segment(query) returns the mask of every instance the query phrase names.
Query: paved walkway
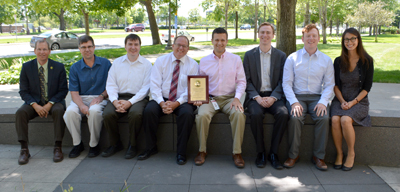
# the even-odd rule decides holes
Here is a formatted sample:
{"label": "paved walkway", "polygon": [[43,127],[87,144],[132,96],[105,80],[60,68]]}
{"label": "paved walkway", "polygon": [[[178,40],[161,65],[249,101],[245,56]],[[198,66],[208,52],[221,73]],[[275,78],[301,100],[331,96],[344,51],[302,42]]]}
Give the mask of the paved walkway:
{"label": "paved walkway", "polygon": [[[127,185],[129,191],[179,192],[190,191],[225,191],[230,192],[253,191],[356,191],[387,192],[400,191],[400,168],[378,167],[373,166],[355,165],[352,171],[346,172],[339,170],[335,170],[330,166],[328,171],[323,172],[316,169],[309,160],[303,159],[293,168],[278,171],[272,168],[268,162],[266,168],[257,168],[254,164],[254,157],[244,157],[246,164],[245,168],[239,169],[234,166],[230,156],[216,155],[209,155],[204,165],[200,166],[194,165],[193,161],[195,154],[188,155],[188,163],[180,167],[175,162],[175,153],[159,153],[143,161],[139,161],[135,158],[130,160],[123,159],[124,151],[120,152],[109,158],[98,157],[94,158],[87,158],[87,149],[76,159],[65,158],[61,163],[52,163],[52,147],[36,146],[30,146],[32,156],[28,164],[20,166],[17,161],[19,146],[11,145],[0,145],[0,189],[5,192],[18,191],[39,191],[44,192],[51,191],[62,192],[61,185],[65,189],[71,186],[74,192],[88,191],[119,191],[125,189]],[[64,155],[72,148],[64,147]]]}
{"label": "paved walkway", "polygon": [[[190,154],[186,165],[180,166],[175,163],[175,153],[169,152],[160,153],[144,161],[139,161],[135,158],[131,160],[125,160],[123,156],[124,152],[120,152],[109,158],[98,157],[94,158],[87,158],[87,149],[82,153],[80,157],[73,159],[67,157],[71,147],[63,147],[65,158],[61,163],[52,163],[52,147],[46,146],[30,146],[31,158],[27,165],[20,166],[17,162],[20,146],[14,145],[0,145],[0,192],[19,191],[55,191],[59,192],[71,186],[74,192],[87,191],[117,191],[124,190],[128,185],[128,191],[178,191],[239,191],[367,191],[400,191],[400,167],[385,167],[356,165],[352,171],[346,172],[335,170],[330,166],[328,171],[324,172],[316,170],[308,159],[302,159],[294,168],[277,171],[268,164],[265,168],[261,169],[254,166],[254,157],[244,157],[246,164],[245,169],[238,169],[234,166],[230,156],[218,155],[209,155],[204,166],[195,166],[193,162],[195,154]],[[377,116],[400,117],[400,84],[374,83],[369,98],[371,103],[370,108],[370,114]],[[19,85],[0,85],[0,111],[18,107],[23,103],[18,94]],[[189,56],[196,58],[211,54],[212,46],[204,46],[199,50],[189,52]],[[231,52],[244,52],[257,45],[236,47],[228,47],[227,50]],[[148,55],[147,57],[153,62],[160,55]],[[70,96],[67,96],[67,104],[70,100]]]}

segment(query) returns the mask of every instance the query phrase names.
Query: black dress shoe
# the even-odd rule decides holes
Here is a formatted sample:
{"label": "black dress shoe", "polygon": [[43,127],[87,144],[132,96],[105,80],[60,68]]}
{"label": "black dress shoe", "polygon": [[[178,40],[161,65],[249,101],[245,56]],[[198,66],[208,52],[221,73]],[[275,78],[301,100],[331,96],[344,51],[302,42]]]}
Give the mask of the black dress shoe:
{"label": "black dress shoe", "polygon": [[149,158],[150,156],[158,153],[157,147],[154,147],[154,148],[147,150],[138,156],[138,160],[144,160]]}
{"label": "black dress shoe", "polygon": [[272,155],[271,153],[268,157],[268,159],[271,163],[272,167],[274,167],[274,168],[279,170],[283,169],[283,167],[281,163],[280,163],[277,155],[272,153]]}
{"label": "black dress shoe", "polygon": [[123,149],[122,144],[123,143],[118,142],[117,145],[110,146],[110,147],[105,150],[102,154],[103,157],[109,157],[116,153],[117,152],[121,151]]}
{"label": "black dress shoe", "polygon": [[69,154],[69,158],[74,158],[78,157],[83,150],[84,150],[84,146],[82,142],[78,145],[74,146],[72,150],[71,150]]}
{"label": "black dress shoe", "polygon": [[257,156],[255,163],[257,167],[262,168],[264,168],[266,166],[267,162],[265,152],[261,152],[263,153],[258,153]]}
{"label": "black dress shoe", "polygon": [[137,154],[137,150],[136,146],[133,146],[129,145],[129,147],[126,152],[125,155],[125,159],[130,159],[134,158]]}
{"label": "black dress shoe", "polygon": [[177,155],[177,160],[176,161],[178,165],[182,165],[186,164],[187,160],[186,161],[186,156],[182,155]]}
{"label": "black dress shoe", "polygon": [[90,147],[88,155],[89,158],[92,158],[98,156],[100,153],[100,148],[99,143],[98,145],[94,147]]}

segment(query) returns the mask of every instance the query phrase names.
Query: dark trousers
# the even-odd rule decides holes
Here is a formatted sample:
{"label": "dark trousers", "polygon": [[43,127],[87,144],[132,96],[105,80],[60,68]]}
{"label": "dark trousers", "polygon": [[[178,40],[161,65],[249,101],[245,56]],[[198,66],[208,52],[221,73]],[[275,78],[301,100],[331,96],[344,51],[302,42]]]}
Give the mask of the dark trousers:
{"label": "dark trousers", "polygon": [[[195,111],[196,107],[191,104],[185,103],[177,107],[173,112],[176,116],[178,137],[177,140],[177,154],[182,155],[186,155],[187,143],[191,133],[193,126],[195,116],[193,112]],[[156,147],[157,141],[156,135],[158,127],[160,117],[165,115],[162,110],[160,106],[156,101],[152,100],[147,105],[144,111],[143,125],[146,137],[147,149],[151,149],[154,147]]]}
{"label": "dark trousers", "polygon": [[[18,137],[19,142],[23,141],[25,142],[29,142],[28,135],[28,126],[29,120],[30,120],[40,115],[38,115],[33,107],[27,104],[24,104],[17,110],[16,115],[16,129]],[[62,141],[64,134],[66,125],[65,124],[63,117],[65,111],[65,107],[60,103],[55,103],[50,110],[49,113],[52,116],[54,125],[54,140],[57,141]]]}
{"label": "dark trousers", "polygon": [[[248,111],[250,115],[251,127],[252,132],[256,141],[257,153],[265,152],[263,120],[265,116],[264,113],[269,113],[273,115],[275,120],[274,122],[270,149],[270,153],[278,154],[279,145],[282,139],[283,135],[287,128],[289,117],[288,111],[285,105],[285,101],[281,99],[274,103],[271,107],[265,108],[258,104],[257,100],[250,100],[248,104]],[[260,94],[260,96],[264,97],[270,95],[264,95]]]}
{"label": "dark trousers", "polygon": [[[109,145],[116,145],[119,140],[120,140],[120,136],[118,126],[118,119],[122,118],[123,116],[128,115],[128,121],[130,136],[129,135],[130,146],[136,146],[136,140],[141,128],[142,124],[142,116],[144,108],[148,102],[148,97],[134,104],[128,109],[126,113],[119,113],[115,111],[116,109],[112,103],[108,102],[103,112],[103,118],[104,126],[109,136]],[[131,94],[119,94],[119,100],[128,100],[130,99],[135,95]]]}

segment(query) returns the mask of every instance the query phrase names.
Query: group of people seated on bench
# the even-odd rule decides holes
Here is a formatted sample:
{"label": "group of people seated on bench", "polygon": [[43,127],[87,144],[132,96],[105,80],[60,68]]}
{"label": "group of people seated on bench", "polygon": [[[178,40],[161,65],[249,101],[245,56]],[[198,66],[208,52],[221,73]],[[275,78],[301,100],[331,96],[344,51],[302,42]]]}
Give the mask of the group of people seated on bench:
{"label": "group of people seated on bench", "polygon": [[[333,168],[348,171],[353,167],[355,155],[354,147],[355,139],[354,123],[364,126],[371,126],[371,120],[368,114],[369,108],[368,93],[371,89],[374,69],[372,57],[364,50],[360,34],[355,28],[349,28],[344,31],[341,42],[342,48],[340,56],[335,59],[333,65],[331,58],[316,48],[320,40],[319,29],[313,24],[306,25],[302,31],[303,48],[289,55],[271,46],[275,33],[273,25],[265,21],[258,28],[259,46],[246,52],[243,61],[239,56],[226,51],[228,40],[228,32],[223,28],[215,28],[212,34],[213,53],[201,59],[199,64],[187,55],[189,48],[189,40],[184,36],[175,37],[172,47],[172,52],[157,58],[154,65],[140,54],[141,38],[135,34],[129,34],[125,39],[126,54],[114,60],[112,65],[108,59],[96,56],[94,40],[91,36],[85,35],[79,37],[79,49],[83,58],[72,65],[69,72],[69,87],[67,86],[66,71],[63,64],[49,59],[51,49],[45,40],[36,41],[34,51],[37,58],[23,64],[20,76],[20,94],[25,103],[16,111],[16,128],[21,148],[18,164],[27,164],[30,157],[28,146],[28,121],[38,116],[45,119],[51,113],[54,123],[54,162],[63,161],[62,142],[66,126],[72,137],[74,146],[69,154],[70,158],[78,157],[84,149],[81,137],[81,118],[86,115],[90,136],[88,158],[99,156],[108,157],[123,149],[118,127],[118,119],[127,115],[129,128],[129,143],[124,156],[128,160],[138,155],[138,160],[144,160],[157,153],[157,131],[160,117],[172,113],[176,115],[177,132],[177,150],[176,161],[180,166],[187,162],[187,143],[195,122],[199,144],[199,149],[194,161],[195,166],[204,164],[207,154],[207,139],[212,118],[218,111],[229,115],[233,142],[232,158],[236,167],[243,168],[245,163],[242,157],[242,144],[247,114],[255,141],[257,154],[255,165],[263,169],[269,160],[272,167],[279,169],[294,167],[299,158],[300,137],[306,114],[310,115],[315,124],[314,131],[314,141],[312,161],[319,170],[329,169],[324,161],[329,131],[329,117],[332,121],[332,135],[337,151],[337,156]],[[209,103],[197,101],[188,103],[188,75],[208,75],[209,93]],[[275,119],[268,151],[265,146],[263,120],[266,113],[271,113]],[[289,146],[288,158],[282,165],[277,154],[283,135],[287,129]],[[109,146],[102,153],[99,144],[100,134],[103,124],[108,136]],[[143,127],[146,144],[145,151],[138,153],[137,136]],[[342,149],[342,137],[348,145],[346,159]],[[72,101],[66,108],[65,99],[69,89]],[[246,92],[245,103],[241,103],[240,99]]]}

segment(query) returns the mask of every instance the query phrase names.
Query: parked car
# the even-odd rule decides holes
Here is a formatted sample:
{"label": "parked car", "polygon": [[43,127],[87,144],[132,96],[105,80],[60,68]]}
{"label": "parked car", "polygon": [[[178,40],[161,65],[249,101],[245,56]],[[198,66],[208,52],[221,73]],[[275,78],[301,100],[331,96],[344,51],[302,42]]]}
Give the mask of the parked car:
{"label": "parked car", "polygon": [[[178,31],[178,36],[184,35],[185,36],[190,40],[188,41],[195,41],[195,37],[190,34],[186,31]],[[167,44],[168,40],[168,36],[169,34],[167,30],[167,33],[163,33],[162,36],[162,40],[166,42]],[[173,43],[175,36],[175,32],[176,34],[175,30],[171,30],[171,40]]]}
{"label": "parked car", "polygon": [[248,30],[246,29],[250,30],[251,28],[250,24],[245,24],[241,26],[240,29],[241,30]]}
{"label": "parked car", "polygon": [[134,32],[140,31],[144,32],[145,31],[145,27],[144,24],[140,23],[135,23],[137,24],[132,24],[125,28],[126,33],[127,32],[131,32],[136,31]]}
{"label": "parked car", "polygon": [[41,34],[37,36],[33,36],[30,42],[30,46],[34,48],[35,44],[35,42],[39,40],[44,39],[50,44],[51,48],[51,50],[55,50],[69,48],[78,48],[79,44],[78,40],[78,36],[76,34],[66,31],[49,31],[51,32],[46,32]]}

